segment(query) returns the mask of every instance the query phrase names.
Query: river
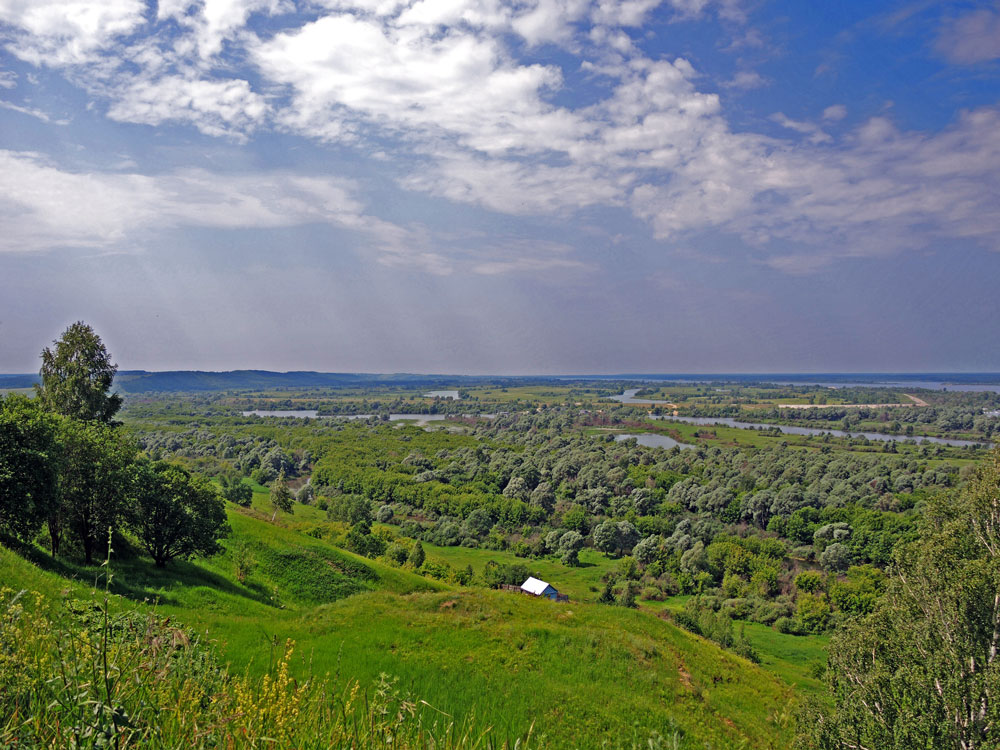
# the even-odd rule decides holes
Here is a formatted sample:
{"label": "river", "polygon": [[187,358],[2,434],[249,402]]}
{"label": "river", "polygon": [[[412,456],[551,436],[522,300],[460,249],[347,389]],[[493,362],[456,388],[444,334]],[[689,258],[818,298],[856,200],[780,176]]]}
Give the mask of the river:
{"label": "river", "polygon": [[[828,434],[838,437],[863,437],[870,440],[921,443],[932,443],[958,447],[992,444],[975,441],[918,436],[896,435],[871,432],[851,432],[833,429],[810,428],[775,424],[755,423],[738,421],[732,418],[718,417],[699,417],[663,416],[654,418],[700,425],[723,425],[743,429],[776,429],[786,434],[813,436]],[[610,398],[625,404],[665,404],[668,402],[634,398],[639,389],[628,389],[618,396]]]}

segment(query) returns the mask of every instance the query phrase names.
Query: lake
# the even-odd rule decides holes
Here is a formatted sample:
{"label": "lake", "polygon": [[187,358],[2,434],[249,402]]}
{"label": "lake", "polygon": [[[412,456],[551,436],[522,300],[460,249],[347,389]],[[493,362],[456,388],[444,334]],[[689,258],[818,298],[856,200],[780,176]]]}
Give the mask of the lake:
{"label": "lake", "polygon": [[635,434],[616,434],[615,437],[616,442],[622,442],[631,438],[635,438],[638,444],[647,447],[655,448],[659,447],[667,449],[677,447],[684,449],[694,448],[695,446],[689,444],[681,443],[668,436],[654,433],[639,433]]}
{"label": "lake", "polygon": [[424,397],[437,398],[441,398],[459,400],[460,398],[458,390],[433,390],[423,393]]}
{"label": "lake", "polygon": [[[318,418],[367,419],[380,415],[367,414],[324,415],[320,417],[317,410],[252,410],[242,412],[243,416],[253,416],[283,418],[305,418],[314,419]],[[410,420],[422,424],[429,422],[445,420],[459,415],[429,414],[395,413],[389,415],[389,421],[403,421]],[[485,418],[492,418],[496,416],[492,414],[481,414]],[[463,416],[477,416],[475,415],[460,415]]]}
{"label": "lake", "polygon": [[277,417],[296,418],[318,418],[318,410],[252,410],[242,412],[243,416]]}

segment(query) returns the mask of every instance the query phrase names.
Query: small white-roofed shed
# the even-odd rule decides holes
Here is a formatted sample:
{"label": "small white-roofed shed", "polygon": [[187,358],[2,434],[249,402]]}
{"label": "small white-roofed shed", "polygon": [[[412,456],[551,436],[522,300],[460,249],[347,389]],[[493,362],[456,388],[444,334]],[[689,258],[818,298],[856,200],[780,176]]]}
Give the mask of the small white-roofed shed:
{"label": "small white-roofed shed", "polygon": [[559,596],[558,592],[552,585],[530,576],[521,586],[521,590],[526,593],[536,596],[543,596],[553,600],[557,600]]}

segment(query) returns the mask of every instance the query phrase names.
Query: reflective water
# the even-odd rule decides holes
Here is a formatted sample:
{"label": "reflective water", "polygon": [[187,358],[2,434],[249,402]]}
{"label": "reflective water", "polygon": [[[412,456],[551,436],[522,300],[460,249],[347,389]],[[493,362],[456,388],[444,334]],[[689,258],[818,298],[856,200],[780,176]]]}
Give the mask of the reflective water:
{"label": "reflective water", "polygon": [[660,447],[668,449],[676,446],[685,449],[696,447],[689,444],[681,443],[668,436],[651,433],[639,433],[637,434],[616,434],[615,439],[618,443],[635,437],[638,444],[647,447]]}
{"label": "reflective water", "polygon": [[936,438],[932,437],[897,435],[869,432],[850,432],[834,429],[824,429],[760,423],[751,423],[739,421],[731,418],[715,417],[701,417],[663,416],[653,418],[699,425],[722,425],[744,429],[776,429],[785,434],[814,436],[828,434],[839,437],[864,437],[870,440],[922,443],[933,443],[959,447],[985,444],[975,441]]}
{"label": "reflective water", "polygon": [[279,417],[304,418],[318,418],[318,410],[252,410],[242,412],[242,416]]}

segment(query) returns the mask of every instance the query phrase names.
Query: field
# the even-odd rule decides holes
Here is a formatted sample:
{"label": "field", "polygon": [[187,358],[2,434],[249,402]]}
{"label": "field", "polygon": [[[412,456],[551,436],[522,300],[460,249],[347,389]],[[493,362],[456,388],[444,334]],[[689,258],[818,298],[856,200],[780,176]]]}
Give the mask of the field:
{"label": "field", "polygon": [[[355,556],[299,532],[234,509],[229,514],[234,533],[226,545],[250,544],[259,564],[244,585],[233,578],[231,553],[209,560],[174,564],[161,571],[142,559],[112,560],[112,590],[122,594],[115,607],[151,608],[206,635],[236,672],[263,673],[276,646],[289,638],[297,642],[295,668],[300,675],[330,673],[337,681],[354,678],[371,685],[383,672],[398,680],[397,687],[450,716],[473,717],[479,726],[500,738],[523,736],[531,727],[553,747],[577,747],[600,735],[627,745],[654,732],[683,739],[681,747],[784,747],[788,739],[788,710],[795,697],[791,688],[769,673],[645,611],[625,611],[576,600],[567,605],[478,588],[457,588]],[[7,551],[0,551],[0,573],[5,583],[60,598],[71,590],[74,596],[91,597],[103,581],[103,570],[54,561],[36,548],[31,555],[38,568]],[[582,578],[574,590],[587,586]]]}

